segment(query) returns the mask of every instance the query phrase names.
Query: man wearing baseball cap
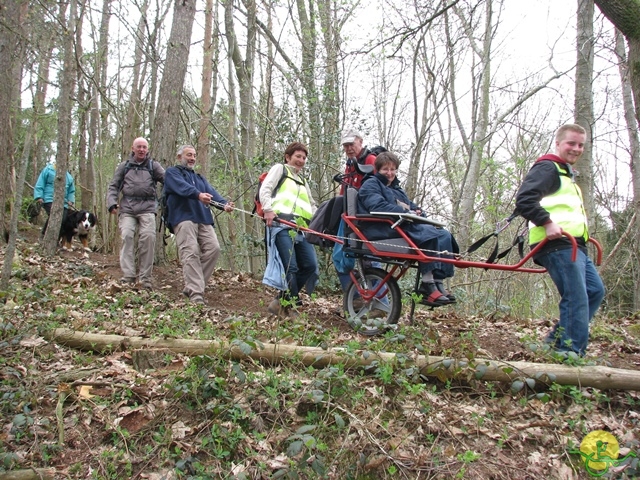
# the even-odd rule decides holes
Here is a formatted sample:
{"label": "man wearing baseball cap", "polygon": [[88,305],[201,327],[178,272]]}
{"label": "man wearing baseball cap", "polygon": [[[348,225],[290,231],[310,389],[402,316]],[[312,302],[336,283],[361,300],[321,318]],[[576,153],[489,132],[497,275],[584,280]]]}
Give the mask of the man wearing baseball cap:
{"label": "man wearing baseball cap", "polygon": [[[375,165],[376,156],[369,149],[363,146],[363,137],[361,133],[354,129],[348,129],[343,132],[341,139],[341,143],[347,159],[343,181],[344,182],[341,188],[341,195],[345,194],[346,184],[358,189],[360,188],[364,175],[357,170],[355,164],[366,165]],[[342,273],[336,270],[342,289],[346,291],[351,282],[351,276],[347,273]],[[376,262],[374,262],[376,267],[380,265]]]}
{"label": "man wearing baseball cap", "polygon": [[[347,159],[345,170],[344,182],[359,190],[363,177],[356,169],[355,163],[362,165],[374,165],[376,156],[369,151],[366,147],[363,147],[363,135],[354,129],[349,129],[344,131],[341,139],[341,143]],[[344,194],[345,186],[343,184],[341,194]]]}

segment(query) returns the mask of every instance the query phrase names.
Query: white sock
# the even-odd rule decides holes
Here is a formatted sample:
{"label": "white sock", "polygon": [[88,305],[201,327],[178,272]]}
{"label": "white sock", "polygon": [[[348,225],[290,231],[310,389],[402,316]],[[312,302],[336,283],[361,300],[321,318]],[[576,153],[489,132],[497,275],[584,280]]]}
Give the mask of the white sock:
{"label": "white sock", "polygon": [[423,273],[422,276],[422,282],[426,283],[430,282],[434,282],[434,279],[433,274],[430,270],[429,272]]}

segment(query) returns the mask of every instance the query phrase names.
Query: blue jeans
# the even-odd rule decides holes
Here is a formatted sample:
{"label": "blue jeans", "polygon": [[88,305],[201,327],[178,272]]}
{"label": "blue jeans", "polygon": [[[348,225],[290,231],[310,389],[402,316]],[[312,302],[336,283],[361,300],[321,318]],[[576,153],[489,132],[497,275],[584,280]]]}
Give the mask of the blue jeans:
{"label": "blue jeans", "polygon": [[291,229],[282,229],[276,233],[275,240],[275,244],[284,267],[286,274],[286,280],[289,287],[289,291],[284,293],[285,298],[294,298],[299,299],[299,292],[304,286],[309,295],[313,293],[318,277],[318,267],[316,255],[314,247],[306,241],[303,235],[299,233],[293,238],[290,235]]}
{"label": "blue jeans", "polygon": [[557,288],[561,298],[559,305],[560,319],[549,334],[546,340],[560,351],[573,351],[580,355],[585,355],[589,336],[589,325],[604,297],[605,289],[601,279],[592,261],[583,251],[578,250],[576,261],[571,261],[572,249],[564,249],[544,254],[536,259],[548,272]]}
{"label": "blue jeans", "polygon": [[[451,252],[457,251],[457,244],[454,250],[454,240],[452,234],[448,231],[444,229],[437,229],[429,225],[421,225],[425,230],[429,228],[436,231],[436,236],[427,240],[418,243],[419,238],[412,238],[421,249],[427,250],[426,254],[432,256],[449,257],[442,254],[433,253],[446,251]],[[454,276],[454,268],[453,264],[434,261],[430,262],[419,262],[419,270],[421,274],[429,272],[433,272],[434,279],[439,280],[443,280]]]}

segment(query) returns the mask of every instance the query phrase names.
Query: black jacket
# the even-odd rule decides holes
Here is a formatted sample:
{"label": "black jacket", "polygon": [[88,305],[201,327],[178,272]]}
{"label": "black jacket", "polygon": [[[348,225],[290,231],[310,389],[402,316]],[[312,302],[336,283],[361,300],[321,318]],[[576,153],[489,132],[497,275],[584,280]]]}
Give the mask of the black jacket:
{"label": "black jacket", "polygon": [[[550,219],[550,214],[540,204],[541,199],[554,193],[559,189],[561,185],[559,173],[555,163],[564,163],[557,157],[558,161],[543,159],[539,159],[531,168],[519,189],[516,198],[516,209],[520,215],[537,226],[541,226],[547,223]],[[564,238],[547,242],[536,255],[537,257],[549,252],[567,248],[571,248],[571,243],[568,239]],[[585,244],[584,239],[580,238],[575,238],[579,246],[584,248]],[[570,169],[567,169],[568,174],[572,174]]]}

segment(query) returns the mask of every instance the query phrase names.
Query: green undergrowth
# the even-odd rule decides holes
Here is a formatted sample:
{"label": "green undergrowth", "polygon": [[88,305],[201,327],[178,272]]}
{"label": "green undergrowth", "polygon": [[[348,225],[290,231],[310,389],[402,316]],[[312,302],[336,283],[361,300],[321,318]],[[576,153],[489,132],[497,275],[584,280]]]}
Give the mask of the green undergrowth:
{"label": "green undergrowth", "polygon": [[[4,293],[3,319],[0,324],[0,415],[4,442],[0,442],[0,470],[54,467],[67,478],[117,479],[172,473],[178,479],[299,479],[494,478],[498,468],[504,478],[553,478],[559,471],[587,479],[580,455],[574,453],[584,435],[599,428],[613,431],[623,448],[638,452],[640,397],[634,392],[614,392],[555,383],[551,370],[528,377],[516,369],[517,360],[577,366],[606,365],[606,359],[556,358],[522,321],[520,345],[503,347],[505,356],[517,346],[521,355],[502,367],[510,382],[489,381],[482,339],[487,330],[487,317],[471,317],[462,322],[424,321],[403,324],[377,337],[349,336],[335,327],[325,327],[305,313],[297,319],[266,320],[261,314],[213,314],[211,308],[177,303],[161,291],[109,290],[93,269],[83,264],[58,264],[54,275],[44,263],[23,265],[10,290]],[[39,335],[54,328],[68,328],[83,332],[220,341],[223,349],[191,357],[165,351],[155,366],[142,368],[133,351],[83,352],[39,340]],[[256,361],[250,356],[267,344],[318,347],[318,362],[326,352],[340,350],[333,364],[319,369],[298,353],[283,361]],[[630,342],[620,326],[598,321],[592,333],[595,341]],[[631,478],[639,472],[632,459],[617,478]],[[243,358],[229,356],[231,348],[246,354]],[[366,360],[362,366],[351,367],[353,359]],[[380,353],[395,354],[384,361]]]}

